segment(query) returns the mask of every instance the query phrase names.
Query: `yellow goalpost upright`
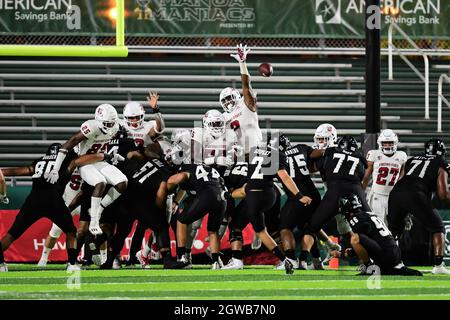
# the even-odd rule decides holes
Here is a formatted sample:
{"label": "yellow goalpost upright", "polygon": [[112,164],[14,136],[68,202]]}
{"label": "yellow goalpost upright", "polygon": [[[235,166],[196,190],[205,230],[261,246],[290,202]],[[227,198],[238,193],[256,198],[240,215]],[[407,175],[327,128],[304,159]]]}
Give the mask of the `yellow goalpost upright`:
{"label": "yellow goalpost upright", "polygon": [[116,8],[117,12],[116,25],[116,46],[91,46],[87,45],[81,46],[75,46],[71,45],[67,46],[61,45],[0,45],[0,56],[32,56],[77,57],[128,57],[128,49],[125,45],[125,25],[124,0],[116,0]]}

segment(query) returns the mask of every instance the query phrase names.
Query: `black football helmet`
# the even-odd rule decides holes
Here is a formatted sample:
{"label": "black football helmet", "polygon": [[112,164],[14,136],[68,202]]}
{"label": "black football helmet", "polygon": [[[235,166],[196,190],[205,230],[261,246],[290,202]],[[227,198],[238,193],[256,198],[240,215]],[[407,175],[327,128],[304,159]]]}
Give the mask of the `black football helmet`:
{"label": "black football helmet", "polygon": [[347,217],[349,217],[351,214],[356,213],[362,210],[362,205],[361,201],[357,195],[355,194],[350,194],[343,196],[339,201],[339,212]]}
{"label": "black football helmet", "polygon": [[57,155],[59,151],[60,147],[61,149],[62,144],[58,143],[54,143],[52,144],[48,147],[46,155]]}
{"label": "black football helmet", "polygon": [[424,146],[425,148],[425,155],[428,156],[436,156],[436,155],[440,156],[444,156],[446,153],[446,148],[444,142],[440,139],[431,139],[426,142]]}
{"label": "black football helmet", "polygon": [[291,143],[289,137],[282,133],[279,136],[279,147],[280,151],[284,152],[285,151],[290,148],[291,148]]}
{"label": "black football helmet", "polygon": [[358,145],[356,140],[351,136],[345,135],[347,136],[343,136],[338,140],[337,145],[337,147],[342,150],[344,150],[352,152],[356,151],[358,149]]}

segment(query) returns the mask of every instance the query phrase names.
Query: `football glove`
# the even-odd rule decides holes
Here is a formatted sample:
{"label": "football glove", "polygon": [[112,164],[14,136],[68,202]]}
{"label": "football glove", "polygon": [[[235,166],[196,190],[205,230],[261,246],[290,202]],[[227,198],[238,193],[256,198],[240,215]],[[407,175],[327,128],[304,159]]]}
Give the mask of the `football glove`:
{"label": "football glove", "polygon": [[237,62],[242,63],[246,61],[247,55],[250,51],[249,47],[248,49],[246,44],[244,47],[242,44],[238,44],[240,45],[237,45],[237,54],[230,54],[230,56],[234,58]]}
{"label": "football glove", "polygon": [[0,203],[7,204],[5,205],[9,204],[9,198],[5,195],[7,194],[0,194]]}
{"label": "football glove", "polygon": [[125,158],[118,153],[112,154],[105,153],[104,156],[104,160],[109,163],[113,165],[117,165],[120,161],[121,162],[125,161]]}
{"label": "football glove", "polygon": [[45,174],[44,175],[44,179],[45,177],[46,181],[52,184],[54,184],[58,181],[59,177],[59,175],[58,170],[54,169],[52,169],[49,173]]}

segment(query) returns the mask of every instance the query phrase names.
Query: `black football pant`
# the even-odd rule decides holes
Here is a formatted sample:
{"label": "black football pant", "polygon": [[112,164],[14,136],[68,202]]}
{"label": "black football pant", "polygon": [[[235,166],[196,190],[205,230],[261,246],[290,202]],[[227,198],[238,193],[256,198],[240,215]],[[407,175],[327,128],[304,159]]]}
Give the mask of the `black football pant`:
{"label": "black football pant", "polygon": [[430,198],[426,193],[417,191],[406,191],[393,189],[390,194],[388,202],[388,216],[387,214],[388,227],[395,236],[402,234],[405,226],[405,218],[408,213],[413,214],[423,225],[430,233],[444,233],[444,225],[442,219],[436,209],[433,209]]}
{"label": "black football pant", "polygon": [[339,206],[339,201],[344,195],[356,194],[359,198],[362,204],[362,211],[371,211],[369,206],[366,200],[366,196],[362,187],[361,183],[351,183],[341,181],[331,182],[327,184],[328,189],[314,214],[313,214],[309,224],[305,227],[305,234],[315,235],[331,218],[338,214]]}
{"label": "black football pant", "polygon": [[391,269],[396,266],[401,262],[401,255],[399,247],[396,246],[392,247],[383,248],[375,241],[364,234],[359,234],[360,244],[365,248],[368,253],[369,257],[373,260],[375,265],[379,266],[381,270],[387,270]]}

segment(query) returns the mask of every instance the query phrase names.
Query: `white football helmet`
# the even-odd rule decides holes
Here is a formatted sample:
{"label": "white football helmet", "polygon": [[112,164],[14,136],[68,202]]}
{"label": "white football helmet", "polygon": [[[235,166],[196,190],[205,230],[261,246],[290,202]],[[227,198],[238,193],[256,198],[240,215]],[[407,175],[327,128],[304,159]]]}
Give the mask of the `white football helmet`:
{"label": "white football helmet", "polygon": [[226,87],[221,91],[219,101],[221,105],[225,112],[232,112],[236,107],[238,102],[241,98],[239,91],[235,89],[230,87]]}
{"label": "white football helmet", "polygon": [[166,159],[170,159],[173,164],[179,165],[183,163],[189,163],[190,154],[191,150],[191,139],[192,135],[190,130],[186,129],[175,129],[172,133],[171,139],[172,143],[170,153],[166,157]]}
{"label": "white football helmet", "polygon": [[316,130],[314,137],[314,147],[318,149],[326,149],[326,148],[335,146],[337,141],[337,132],[336,128],[332,125],[327,123],[322,123]]}
{"label": "white football helmet", "polygon": [[203,126],[209,134],[210,134],[215,138],[217,138],[221,136],[225,133],[225,119],[222,113],[217,110],[212,109],[214,110],[211,110],[207,111],[203,117]]}
{"label": "white football helmet", "polygon": [[95,119],[100,130],[105,134],[113,136],[117,132],[119,128],[118,121],[118,115],[116,109],[112,105],[108,104],[102,104],[97,107],[95,113]]}
{"label": "white football helmet", "polygon": [[134,129],[138,129],[142,128],[144,121],[145,112],[144,108],[140,103],[136,102],[129,102],[125,107],[123,111],[123,115],[126,123],[129,128]]}
{"label": "white football helmet", "polygon": [[382,130],[377,140],[378,145],[381,152],[386,155],[390,155],[394,154],[397,150],[398,142],[398,137],[396,133],[393,130],[389,129],[386,129]]}

